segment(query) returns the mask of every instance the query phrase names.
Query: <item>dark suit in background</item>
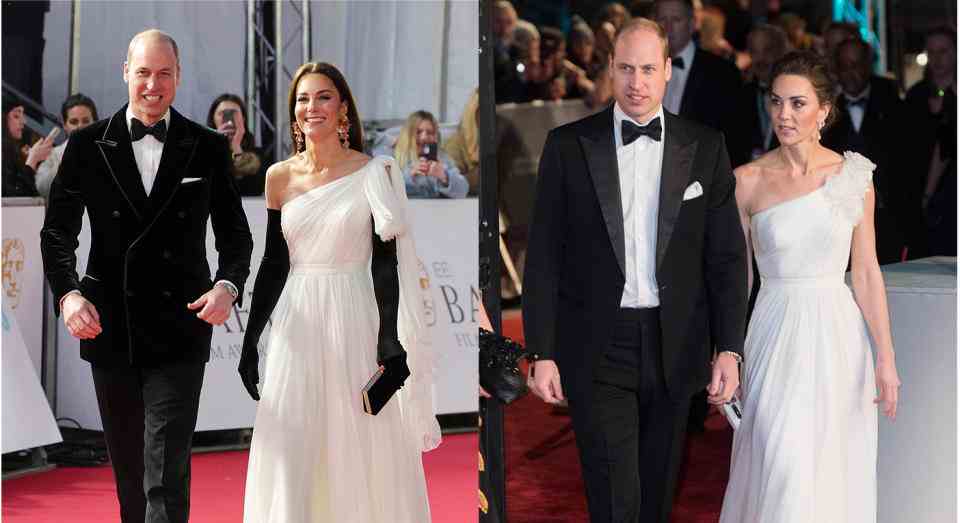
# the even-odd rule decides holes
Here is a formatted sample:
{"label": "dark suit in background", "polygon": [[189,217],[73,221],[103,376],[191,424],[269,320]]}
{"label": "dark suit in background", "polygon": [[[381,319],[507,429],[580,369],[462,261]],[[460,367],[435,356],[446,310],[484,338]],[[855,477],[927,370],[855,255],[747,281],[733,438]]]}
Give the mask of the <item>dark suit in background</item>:
{"label": "dark suit in background", "polygon": [[[53,185],[41,237],[45,273],[57,302],[75,288],[98,309],[102,331],[96,338],[81,340],[81,357],[91,363],[104,431],[115,474],[123,521],[186,521],[189,510],[190,453],[205,362],[209,360],[212,326],[186,307],[213,286],[206,254],[207,221],[211,219],[219,257],[216,279],[232,282],[242,294],[248,274],[253,241],[233,178],[230,152],[226,138],[170,110],[170,122],[152,191],[147,196],[132,148],[125,107],[111,117],[72,134]],[[90,218],[91,242],[85,278],[78,279],[75,250],[85,208]]]}
{"label": "dark suit in background", "polygon": [[[721,134],[666,113],[656,238],[656,278],[660,307],[645,309],[620,309],[625,283],[625,236],[612,106],[597,114],[550,131],[543,150],[526,266],[523,319],[528,351],[540,358],[556,361],[573,419],[592,521],[668,521],[691,396],[709,383],[714,345],[742,354],[746,300],[745,246],[734,197],[735,184]],[[684,201],[684,193],[693,183],[700,183],[702,195]]]}
{"label": "dark suit in background", "polygon": [[877,254],[880,265],[899,262],[904,242],[900,224],[893,210],[892,178],[902,175],[894,170],[892,155],[896,149],[894,141],[899,131],[896,125],[902,109],[897,87],[893,80],[873,75],[869,81],[869,91],[865,101],[859,102],[858,106],[863,108],[862,122],[858,131],[851,115],[850,101],[844,93],[837,98],[837,120],[833,125],[824,130],[821,141],[823,145],[840,154],[846,151],[859,152],[877,165],[873,178],[876,195],[876,206],[875,217]]}

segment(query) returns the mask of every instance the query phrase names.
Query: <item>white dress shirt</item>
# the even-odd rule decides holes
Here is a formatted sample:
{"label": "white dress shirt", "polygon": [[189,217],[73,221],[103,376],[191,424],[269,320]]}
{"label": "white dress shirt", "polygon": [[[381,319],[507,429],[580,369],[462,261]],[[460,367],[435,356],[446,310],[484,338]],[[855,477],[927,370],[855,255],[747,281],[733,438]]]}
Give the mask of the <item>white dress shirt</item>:
{"label": "white dress shirt", "polygon": [[864,91],[853,97],[844,94],[847,102],[847,110],[850,116],[855,131],[859,133],[861,128],[865,112],[865,106],[859,105],[851,105],[849,102],[862,99],[869,100],[870,90],[869,84]]}
{"label": "white dress shirt", "polygon": [[680,114],[680,111],[683,95],[689,74],[693,64],[696,48],[692,40],[691,40],[678,55],[684,61],[684,68],[672,67],[672,73],[670,81],[667,84],[666,91],[663,100],[663,106],[670,112],[674,114]]}
{"label": "white dress shirt", "polygon": [[[145,192],[149,197],[158,171],[159,164],[162,156],[164,143],[158,140],[152,135],[146,135],[141,139],[132,143],[136,164],[140,173]],[[126,120],[129,132],[132,125],[132,120],[135,116],[128,105],[126,112]],[[169,108],[162,119],[169,131],[170,119],[170,111]]]}
{"label": "white dress shirt", "polygon": [[655,141],[643,135],[627,146],[623,144],[621,128],[623,119],[642,126],[650,122],[638,122],[626,115],[616,103],[614,109],[614,129],[621,194],[624,216],[625,266],[625,282],[621,303],[623,308],[647,308],[659,306],[658,288],[656,277],[657,228],[665,125],[662,105],[651,121],[659,116],[661,123],[661,141]]}

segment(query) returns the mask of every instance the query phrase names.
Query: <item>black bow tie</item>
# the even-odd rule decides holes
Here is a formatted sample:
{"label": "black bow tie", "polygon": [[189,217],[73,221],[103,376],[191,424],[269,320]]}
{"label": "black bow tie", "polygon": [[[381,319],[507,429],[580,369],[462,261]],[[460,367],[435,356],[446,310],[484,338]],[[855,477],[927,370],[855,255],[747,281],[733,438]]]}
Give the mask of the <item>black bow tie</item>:
{"label": "black bow tie", "polygon": [[848,107],[855,107],[859,106],[860,107],[865,108],[868,102],[868,96],[864,96],[857,99],[853,99],[847,98],[846,101]]}
{"label": "black bow tie", "polygon": [[621,128],[623,144],[628,145],[641,136],[646,136],[651,139],[659,142],[661,139],[661,122],[659,116],[645,126],[640,126],[628,120],[622,120]]}
{"label": "black bow tie", "polygon": [[676,57],[672,57],[671,59],[672,67],[683,69],[685,68],[685,63],[682,57],[678,56]]}
{"label": "black bow tie", "polygon": [[146,135],[153,135],[159,142],[164,142],[167,131],[165,120],[161,120],[151,127],[146,127],[141,121],[136,118],[132,118],[131,125],[131,140],[134,142],[141,140]]}

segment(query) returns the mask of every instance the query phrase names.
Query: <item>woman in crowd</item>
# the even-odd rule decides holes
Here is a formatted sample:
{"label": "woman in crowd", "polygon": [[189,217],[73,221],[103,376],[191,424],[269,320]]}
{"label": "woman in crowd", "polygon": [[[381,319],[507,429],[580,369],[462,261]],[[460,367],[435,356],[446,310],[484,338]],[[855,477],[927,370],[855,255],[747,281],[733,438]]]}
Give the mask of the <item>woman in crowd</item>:
{"label": "woman in crowd", "polygon": [[[294,156],[270,166],[266,180],[267,230],[264,254],[255,283],[239,369],[244,386],[258,404],[245,486],[244,521],[298,523],[328,522],[401,523],[429,523],[430,517],[421,453],[439,446],[440,430],[432,409],[432,359],[427,345],[418,342],[424,325],[418,278],[419,268],[407,216],[405,191],[397,163],[390,157],[371,158],[363,154],[361,121],[349,87],[339,70],[327,63],[307,63],[298,69],[291,84],[288,101]],[[379,366],[389,381],[406,383],[376,416],[365,413],[361,391]],[[264,382],[259,392],[258,339],[271,318]]]}
{"label": "woman in crowd", "polygon": [[70,134],[87,126],[98,120],[97,110],[94,101],[81,93],[77,93],[68,97],[61,106],[61,115],[64,130],[67,134],[68,139],[52,149],[50,156],[41,164],[37,170],[36,184],[39,194],[45,198],[49,195],[51,184],[58,171],[63,154],[68,142]]}
{"label": "woman in crowd", "polygon": [[[884,284],[875,249],[873,163],[855,152],[839,155],[820,144],[820,131],[835,118],[836,87],[827,62],[811,50],[790,53],[774,64],[768,106],[780,146],[736,170],[736,197],[749,255],[754,252],[762,282],[747,332],[742,372],[743,418],[734,436],[730,476],[720,519],[722,523],[818,521],[875,522],[877,514],[877,405],[892,421],[897,411],[899,380],[895,363]],[[852,295],[843,278],[849,260],[852,271]],[[871,339],[878,355],[873,363]],[[754,272],[748,269],[748,287]]]}
{"label": "woman in crowd", "polygon": [[3,197],[26,196],[38,196],[36,185],[36,171],[39,164],[49,157],[53,148],[53,137],[45,137],[29,147],[26,157],[21,153],[21,146],[24,145],[25,125],[24,106],[4,99],[3,104],[2,170],[2,193]]}
{"label": "woman in crowd", "polygon": [[233,94],[225,93],[215,98],[208,111],[207,125],[228,137],[233,155],[234,175],[240,194],[246,196],[255,196],[263,194],[265,176],[265,172],[261,167],[261,160],[255,148],[253,135],[246,126],[247,118],[246,106],[240,97]]}
{"label": "woman in crowd", "polygon": [[[397,139],[394,149],[394,156],[401,167],[408,197],[415,198],[464,198],[470,188],[467,180],[446,153],[439,149],[439,124],[431,113],[420,110],[412,113],[407,119]],[[436,156],[431,152],[436,150]]]}
{"label": "woman in crowd", "polygon": [[474,89],[465,106],[456,132],[445,142],[443,149],[450,157],[458,169],[467,179],[469,186],[468,195],[475,196],[479,194],[480,186],[480,170],[478,125],[479,111],[479,95],[478,90]]}

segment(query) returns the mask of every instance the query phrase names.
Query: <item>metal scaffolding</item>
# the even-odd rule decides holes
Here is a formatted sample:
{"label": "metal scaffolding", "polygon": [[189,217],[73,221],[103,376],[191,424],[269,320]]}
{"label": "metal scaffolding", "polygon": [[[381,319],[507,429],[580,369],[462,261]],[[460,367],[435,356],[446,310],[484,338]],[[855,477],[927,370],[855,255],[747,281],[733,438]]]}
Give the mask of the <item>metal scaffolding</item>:
{"label": "metal scaffolding", "polygon": [[[257,144],[266,154],[273,153],[272,161],[277,161],[288,156],[291,150],[290,135],[285,131],[289,125],[289,119],[284,107],[286,89],[292,79],[292,73],[300,64],[308,62],[312,56],[310,6],[309,0],[247,0],[246,33],[247,39],[245,68],[246,85],[245,96],[252,128],[257,138]],[[291,56],[299,57],[299,62],[291,65],[288,61]],[[299,44],[299,53],[292,47]],[[289,27],[289,36],[285,37]]]}

